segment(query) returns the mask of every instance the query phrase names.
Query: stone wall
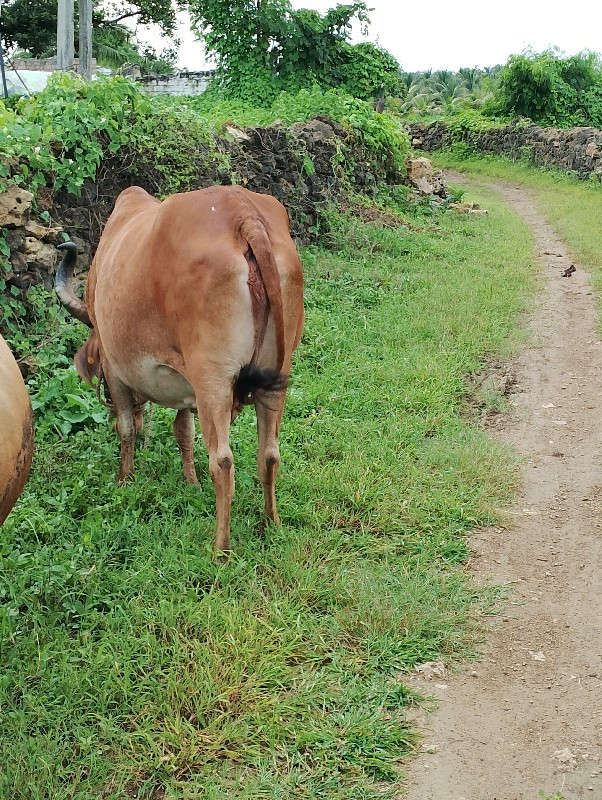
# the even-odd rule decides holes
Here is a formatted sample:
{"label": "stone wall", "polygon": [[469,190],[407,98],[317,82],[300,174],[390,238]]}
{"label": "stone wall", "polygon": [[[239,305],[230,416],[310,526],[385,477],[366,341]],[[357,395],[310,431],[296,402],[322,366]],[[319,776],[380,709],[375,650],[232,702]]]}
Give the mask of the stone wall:
{"label": "stone wall", "polygon": [[596,128],[584,127],[568,129],[545,128],[519,123],[484,131],[452,130],[445,123],[437,122],[428,125],[416,123],[406,125],[414,147],[427,151],[444,150],[459,142],[467,144],[478,152],[503,155],[513,158],[526,158],[535,165],[573,172],[584,178],[596,174],[602,181],[602,131]]}
{"label": "stone wall", "polygon": [[32,284],[42,282],[50,289],[52,284],[52,276],[56,262],[56,245],[62,241],[61,228],[53,225],[43,225],[33,218],[32,211],[33,194],[13,184],[4,192],[0,194],[0,224],[6,243],[11,251],[10,260],[10,271],[2,273],[2,277],[7,283],[9,290],[11,285],[23,291],[27,290]]}
{"label": "stone wall", "polygon": [[[53,72],[57,70],[57,60],[55,55],[54,57],[34,59],[13,58],[8,60],[8,66],[17,71],[32,71]],[[79,62],[79,58],[74,58],[72,67],[74,71],[78,71]],[[92,59],[92,74],[96,73],[97,64],[96,59]]]}
{"label": "stone wall", "polygon": [[202,94],[207,88],[215,72],[211,71],[189,72],[181,72],[174,75],[162,76],[140,76],[135,79],[142,87],[147,92],[153,95],[160,94],[166,94],[180,96],[196,96]]}
{"label": "stone wall", "polygon": [[[319,207],[344,192],[350,178],[357,191],[372,194],[380,184],[402,182],[405,176],[395,171],[390,165],[370,166],[372,154],[363,150],[362,145],[340,126],[324,116],[309,121],[288,126],[276,123],[264,128],[255,127],[240,129],[230,125],[215,144],[221,154],[229,159],[228,168],[224,167],[225,159],[215,159],[215,150],[205,143],[196,143],[190,158],[197,171],[189,189],[236,182],[254,191],[272,194],[282,202],[288,210],[293,235],[298,244],[306,244],[316,239]],[[30,218],[31,196],[21,195],[18,201],[4,192],[8,207],[16,204],[24,212],[18,220],[9,215],[0,218],[11,252],[7,292],[12,284],[20,289],[24,298],[30,285],[41,282],[50,287],[57,259],[54,245],[62,240],[61,229],[77,244],[80,252],[79,265],[85,271],[96,248],[103,226],[113,207],[117,195],[128,186],[139,185],[154,195],[165,194],[165,164],[157,164],[151,153],[147,158],[125,147],[113,155],[108,153],[99,168],[97,180],[85,182],[80,196],[70,195],[65,192],[54,195],[44,187],[38,191],[37,204],[39,210],[49,212],[55,225],[45,229]],[[350,165],[355,165],[349,176]]]}

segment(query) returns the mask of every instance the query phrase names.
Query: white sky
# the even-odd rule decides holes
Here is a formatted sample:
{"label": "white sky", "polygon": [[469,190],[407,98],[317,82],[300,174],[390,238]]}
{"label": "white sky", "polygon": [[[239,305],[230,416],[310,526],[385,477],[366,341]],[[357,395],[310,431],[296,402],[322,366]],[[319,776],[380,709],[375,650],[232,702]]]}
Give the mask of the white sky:
{"label": "white sky", "polygon": [[[485,67],[505,62],[510,54],[519,53],[529,46],[538,52],[556,44],[569,56],[584,49],[602,52],[602,3],[597,0],[574,0],[570,2],[555,0],[501,0],[496,4],[482,0],[428,0],[424,4],[394,0],[369,0],[371,24],[368,39],[379,43],[396,57],[403,70],[447,69],[456,70],[461,67]],[[187,28],[185,15],[180,14],[182,22],[178,34],[182,40],[178,66],[192,70],[201,70],[213,66],[206,59],[201,45]],[[322,12],[337,4],[337,0],[293,0],[293,6],[316,9]],[[139,30],[139,38],[150,43],[160,51],[168,42],[156,34],[143,36]],[[353,42],[363,40],[358,29],[354,33]]]}

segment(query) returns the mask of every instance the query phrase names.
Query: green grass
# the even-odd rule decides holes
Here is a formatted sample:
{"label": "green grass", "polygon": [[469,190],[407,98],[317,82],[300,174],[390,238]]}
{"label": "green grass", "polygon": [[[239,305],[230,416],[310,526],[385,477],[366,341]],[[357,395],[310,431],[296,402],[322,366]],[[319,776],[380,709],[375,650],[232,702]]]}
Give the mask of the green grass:
{"label": "green grass", "polygon": [[570,800],[564,796],[560,790],[556,791],[554,795],[550,795],[544,790],[540,790],[539,795],[544,800]]}
{"label": "green grass", "polygon": [[489,217],[423,216],[424,231],[390,230],[332,214],[329,250],[305,250],[307,326],[296,360],[281,436],[282,466],[277,490],[283,527],[257,535],[261,502],[255,471],[254,418],[249,409],[234,423],[232,437],[238,484],[233,513],[233,555],[226,564],[213,558],[214,503],[204,452],[198,451],[201,489],[182,484],[170,412],[156,408],[150,446],[137,452],[137,476],[130,486],[114,485],[119,450],[111,426],[80,423],[63,439],[53,430],[51,412],[40,408],[35,468],[22,498],[3,528],[0,543],[1,652],[0,701],[0,797],[12,800],[151,798],[377,800],[399,790],[402,761],[415,739],[403,710],[413,701],[398,674],[422,661],[471,655],[482,615],[491,612],[496,592],[476,589],[461,566],[467,555],[465,532],[494,520],[516,484],[512,457],[464,414],[467,375],[518,345],[518,321],[533,288],[531,238],[524,224],[488,194]]}
{"label": "green grass", "polygon": [[482,156],[459,158],[449,153],[433,154],[433,162],[442,167],[453,167],[477,177],[487,177],[515,181],[531,189],[541,209],[550,223],[569,248],[576,260],[591,273],[598,298],[602,298],[602,183],[598,180],[583,181],[574,176],[555,170],[536,169],[521,162],[514,162],[500,157]]}

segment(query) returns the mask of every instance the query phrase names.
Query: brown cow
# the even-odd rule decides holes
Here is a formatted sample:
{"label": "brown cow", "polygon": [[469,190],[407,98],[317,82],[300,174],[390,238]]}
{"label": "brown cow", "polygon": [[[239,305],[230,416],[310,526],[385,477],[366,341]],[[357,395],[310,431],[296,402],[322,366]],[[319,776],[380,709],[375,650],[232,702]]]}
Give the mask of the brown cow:
{"label": "brown cow", "polygon": [[229,442],[230,424],[245,403],[254,403],[257,415],[259,476],[264,490],[265,516],[278,524],[274,485],[280,459],[277,440],[293,353],[303,332],[303,275],[299,257],[291,238],[286,210],[275,198],[228,185],[174,195],[160,202],[138,186],[122,191],[104,230],[88,277],[85,306],[74,294],[72,281],[76,252],[73,242],[60,246],[67,251],[57,275],[56,292],[72,314],[92,326],[92,335],[74,357],[79,374],[90,383],[95,377],[106,382],[121,441],[120,481],[133,472],[133,446],[142,406],[147,400],[178,410],[173,429],[181,451],[185,478],[198,483],[193,460],[194,410],[198,411],[216,495],[217,526],[216,547],[221,550],[230,548],[230,510],[234,487],[234,464]]}
{"label": "brown cow", "polygon": [[22,376],[15,360],[4,339],[0,335],[0,525],[4,522],[19,496],[27,479],[31,465],[33,449],[33,416],[30,400]]}

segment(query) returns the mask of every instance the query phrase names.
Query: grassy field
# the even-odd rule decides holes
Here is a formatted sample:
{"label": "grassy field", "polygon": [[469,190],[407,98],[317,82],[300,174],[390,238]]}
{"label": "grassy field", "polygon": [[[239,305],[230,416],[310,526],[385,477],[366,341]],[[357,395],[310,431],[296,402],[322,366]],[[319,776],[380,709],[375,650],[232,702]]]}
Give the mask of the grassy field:
{"label": "grassy field", "polygon": [[441,167],[452,167],[480,178],[497,178],[517,182],[531,189],[547,219],[571,250],[573,257],[590,271],[598,298],[602,298],[602,183],[597,180],[583,181],[573,176],[552,170],[535,169],[520,162],[512,162],[507,159],[491,157],[458,158],[448,153],[433,154],[433,160]]}
{"label": "grassy field", "polygon": [[69,371],[40,382],[35,468],[21,500],[2,530],[0,558],[0,797],[4,800],[153,798],[377,800],[398,791],[402,760],[415,740],[404,713],[413,698],[400,675],[422,661],[468,656],[473,648],[480,618],[491,610],[496,594],[476,589],[461,566],[466,557],[465,532],[494,520],[516,484],[512,456],[488,437],[466,413],[466,375],[517,347],[519,320],[534,286],[532,243],[526,227],[491,195],[478,198],[491,211],[487,217],[418,213],[411,228],[388,229],[337,214],[331,217],[330,248],[305,250],[307,326],[295,363],[281,438],[282,465],[278,493],[283,526],[258,536],[261,495],[255,473],[254,415],[248,408],[232,427],[238,486],[233,515],[233,556],[225,564],[212,555],[214,504],[204,451],[198,448],[201,489],[184,485],[169,412],[156,408],[149,445],[137,452],[137,476],[130,486],[114,485],[119,450],[111,425],[76,422],[68,436],[58,432],[53,412],[65,391],[69,403],[94,404]]}

